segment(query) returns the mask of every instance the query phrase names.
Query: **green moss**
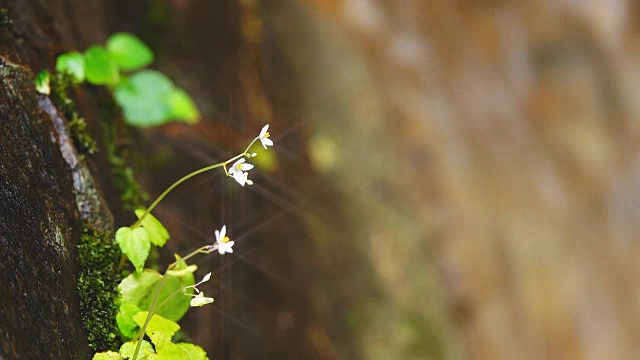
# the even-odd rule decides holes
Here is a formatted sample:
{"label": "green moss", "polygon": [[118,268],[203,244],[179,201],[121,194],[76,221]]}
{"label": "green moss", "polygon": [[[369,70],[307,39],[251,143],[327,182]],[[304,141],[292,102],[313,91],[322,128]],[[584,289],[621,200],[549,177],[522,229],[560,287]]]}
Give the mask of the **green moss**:
{"label": "green moss", "polygon": [[127,209],[132,210],[144,207],[144,203],[148,200],[149,196],[142,188],[136,179],[133,168],[131,164],[131,151],[129,147],[123,144],[118,143],[118,139],[125,139],[129,137],[125,132],[129,130],[123,123],[119,126],[116,120],[118,117],[115,112],[117,108],[115,103],[101,103],[100,105],[103,110],[103,119],[102,123],[103,129],[105,147],[107,155],[115,181],[116,188],[118,189],[123,206]]}
{"label": "green moss", "polygon": [[80,266],[80,273],[78,283],[81,316],[88,336],[89,346],[93,351],[118,350],[121,344],[117,332],[117,326],[115,321],[118,310],[116,303],[118,295],[117,287],[122,278],[117,270],[117,266],[121,256],[121,252],[118,246],[113,241],[111,234],[95,230],[84,229],[78,249],[78,255]]}
{"label": "green moss", "polygon": [[86,123],[84,119],[80,117],[75,109],[75,103],[68,97],[67,90],[72,84],[71,78],[68,74],[56,73],[51,76],[51,98],[57,108],[64,113],[69,122],[69,128],[76,148],[82,153],[87,153],[92,154],[96,152],[97,148],[96,142],[89,134],[86,128]]}

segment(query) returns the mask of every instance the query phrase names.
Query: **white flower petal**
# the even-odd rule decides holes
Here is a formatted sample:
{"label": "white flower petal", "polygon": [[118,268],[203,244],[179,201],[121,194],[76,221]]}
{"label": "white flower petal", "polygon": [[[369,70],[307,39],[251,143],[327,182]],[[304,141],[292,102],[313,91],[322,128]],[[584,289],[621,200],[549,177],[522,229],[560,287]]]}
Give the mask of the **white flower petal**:
{"label": "white flower petal", "polygon": [[216,241],[220,241],[221,239],[220,235],[220,231],[219,230],[215,230],[214,232],[216,240]]}
{"label": "white flower petal", "polygon": [[260,133],[259,138],[264,138],[264,137],[268,130],[269,126],[269,124],[265,125],[262,129]]}
{"label": "white flower petal", "polygon": [[223,242],[219,243],[219,251],[221,255],[225,254],[226,253],[232,253],[233,251],[232,247],[234,243],[233,241],[228,241],[230,242]]}
{"label": "white flower petal", "polygon": [[202,292],[203,293],[199,293],[199,295],[192,298],[190,302],[190,306],[193,307],[199,307],[213,302],[215,300],[212,298],[208,297],[204,297],[204,293]]}
{"label": "white flower petal", "polygon": [[226,235],[226,225],[223,225],[223,226],[220,231],[220,241],[222,241]]}
{"label": "white flower petal", "polygon": [[241,171],[237,171],[233,173],[233,175],[234,179],[242,186],[244,186],[246,181],[246,179],[243,172]]}
{"label": "white flower petal", "polygon": [[273,146],[273,141],[271,139],[265,138],[260,138],[260,140],[264,148],[267,149],[267,146]]}
{"label": "white flower petal", "polygon": [[230,168],[228,172],[230,173],[228,174],[234,175],[234,174],[242,169],[242,165],[245,161],[244,157],[243,159],[242,157],[241,159],[235,162]]}
{"label": "white flower petal", "polygon": [[250,170],[254,168],[254,165],[250,164],[246,163],[248,164],[242,164],[241,166],[241,170],[246,171]]}

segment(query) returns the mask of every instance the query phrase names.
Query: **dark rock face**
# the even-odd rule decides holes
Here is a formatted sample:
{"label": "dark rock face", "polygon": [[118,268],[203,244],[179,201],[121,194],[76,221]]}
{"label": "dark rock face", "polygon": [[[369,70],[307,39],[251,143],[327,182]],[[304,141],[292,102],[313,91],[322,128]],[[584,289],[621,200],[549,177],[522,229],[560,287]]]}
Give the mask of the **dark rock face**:
{"label": "dark rock face", "polygon": [[0,63],[0,249],[3,254],[0,269],[0,357],[10,359],[82,359],[91,357],[79,313],[77,293],[77,269],[76,242],[80,235],[82,228],[75,197],[73,181],[69,167],[60,150],[59,138],[51,118],[39,108],[32,72],[3,59]]}
{"label": "dark rock face", "polygon": [[[68,122],[48,97],[35,93],[34,74],[46,68],[54,69],[56,54],[73,49],[83,50],[88,43],[101,43],[109,32],[107,24],[111,8],[104,0],[77,1],[37,0],[24,1],[0,0],[0,251],[3,255],[0,264],[0,359],[88,359],[92,357],[81,316],[78,286],[79,267],[77,249],[84,228],[112,232],[113,218],[100,189],[111,187],[98,182],[109,181],[111,172],[103,151],[88,159],[77,152],[69,135]],[[92,118],[91,133],[100,132],[96,119],[100,111],[92,94],[75,92],[82,98],[78,111]],[[86,12],[102,13],[104,17],[87,16]]]}

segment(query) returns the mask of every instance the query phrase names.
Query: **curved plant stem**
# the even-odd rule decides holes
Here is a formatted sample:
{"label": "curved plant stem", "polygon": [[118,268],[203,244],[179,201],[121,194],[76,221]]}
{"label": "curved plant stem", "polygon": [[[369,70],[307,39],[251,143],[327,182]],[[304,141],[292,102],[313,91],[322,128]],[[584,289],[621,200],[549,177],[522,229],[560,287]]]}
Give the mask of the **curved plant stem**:
{"label": "curved plant stem", "polygon": [[256,136],[242,153],[231,158],[223,162],[200,169],[188,174],[180,179],[174,183],[168,188],[147,208],[143,214],[138,220],[131,228],[137,228],[141,223],[144,218],[163,200],[166,195],[183,182],[198,174],[220,167],[224,167],[225,174],[229,175],[226,166],[229,163],[238,159],[239,158],[244,156],[249,157],[249,155],[247,152],[251,147],[258,139]]}
{"label": "curved plant stem", "polygon": [[[137,342],[135,351],[132,359],[136,360],[144,334],[148,325],[156,310],[156,304],[158,300],[162,289],[167,277],[166,272],[172,269],[180,262],[190,258],[200,253],[210,253],[206,249],[210,247],[204,246],[190,253],[184,257],[170,264],[165,272],[159,285],[149,309],[148,314],[146,318],[144,323],[139,332],[136,336]],[[159,309],[167,303],[167,301],[177,294],[183,292],[183,290],[180,290],[167,297],[161,304],[157,306],[157,309]]]}
{"label": "curved plant stem", "polygon": [[221,166],[225,166],[227,162],[223,162],[217,164],[206,167],[193,172],[183,177],[174,183],[168,188],[147,208],[143,214],[138,220],[131,228],[135,228],[139,226],[142,221],[146,216],[148,214],[155,208],[161,200],[163,200],[166,195],[183,182],[198,174],[217,168]]}
{"label": "curved plant stem", "polygon": [[201,253],[206,254],[210,253],[211,251],[206,250],[212,247],[208,246],[204,246],[202,247],[201,247],[189,254],[181,258],[177,261],[170,265],[170,266],[174,266],[177,265],[178,261],[184,261],[196,255]]}
{"label": "curved plant stem", "polygon": [[[162,288],[166,280],[166,270],[165,274],[162,279],[151,304],[146,319],[137,336],[136,335],[137,342],[136,347],[132,359],[136,360],[141,346],[142,340],[148,324],[152,318],[154,309],[160,294]],[[171,265],[166,269],[169,270]]]}
{"label": "curved plant stem", "polygon": [[[188,174],[181,178],[164,191],[145,211],[134,225],[132,225],[132,228],[137,228],[148,214],[176,187],[190,178],[199,174],[223,166],[226,175],[230,176],[226,168],[227,164],[236,160],[244,156],[249,157],[248,151],[251,147],[260,137],[255,137],[242,153],[231,158],[223,162],[205,167]],[[146,329],[154,313],[157,302],[166,279],[166,270],[165,272],[149,309],[147,316],[144,323],[136,337],[137,341],[136,347],[133,355],[132,360],[136,360],[137,358]],[[200,248],[181,259],[171,264],[167,267],[167,271],[172,269],[178,262],[178,261],[185,260],[199,253],[208,253],[208,246]],[[169,299],[178,293],[177,291],[164,301],[163,301],[159,307],[163,306],[167,301]]]}
{"label": "curved plant stem", "polygon": [[179,294],[185,294],[184,290],[177,290],[166,298],[164,301],[157,306],[157,310],[161,309],[168,301],[176,295]]}

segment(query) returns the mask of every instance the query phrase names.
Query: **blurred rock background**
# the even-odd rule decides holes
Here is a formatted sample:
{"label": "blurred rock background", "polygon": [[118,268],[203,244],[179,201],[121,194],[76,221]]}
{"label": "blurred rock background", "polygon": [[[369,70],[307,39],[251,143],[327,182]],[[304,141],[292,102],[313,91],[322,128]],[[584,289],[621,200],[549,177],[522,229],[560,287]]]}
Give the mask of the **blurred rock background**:
{"label": "blurred rock background", "polygon": [[[205,175],[178,189],[155,212],[173,234],[162,260],[213,240],[213,230],[226,223],[237,246],[233,256],[208,256],[197,263],[202,271],[214,271],[214,307],[192,310],[183,323],[194,342],[205,347],[212,359],[634,359],[640,348],[640,271],[637,265],[640,210],[640,161],[638,150],[640,74],[640,7],[636,2],[620,0],[549,1],[398,0],[212,1],[199,0],[81,1],[8,3],[14,24],[28,46],[15,54],[2,54],[37,71],[54,65],[55,54],[103,42],[114,31],[130,31],[149,43],[158,54],[157,66],[193,95],[205,117],[194,127],[175,125],[135,132],[130,139],[142,184],[153,197],[186,172],[227,157],[243,147],[268,122],[276,145],[273,151],[260,154],[252,188],[242,189],[219,174]],[[130,222],[129,215],[111,201],[117,227]],[[50,25],[41,29],[19,22],[27,17]],[[108,203],[115,195],[107,179],[101,182]],[[85,107],[84,115],[92,125],[94,107]],[[106,170],[97,165],[91,168],[99,175]]]}
{"label": "blurred rock background", "polygon": [[[331,225],[346,216],[330,212],[324,223],[308,221],[312,238],[325,255],[317,262],[328,272],[344,262],[353,268],[324,282],[322,310],[330,315],[347,298],[354,303],[345,312],[356,319],[348,331],[360,357],[368,358],[582,359],[633,358],[637,352],[638,272],[636,268],[638,223],[638,180],[636,81],[638,74],[638,4],[623,1],[537,2],[473,1],[355,1],[318,1],[274,6],[268,10],[281,45],[292,60],[307,108],[319,107],[305,116],[309,129],[308,151],[313,169],[334,186],[338,199],[321,205],[323,209],[341,208],[349,214],[343,231]],[[318,187],[314,183],[304,193],[313,199]]]}

